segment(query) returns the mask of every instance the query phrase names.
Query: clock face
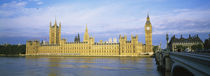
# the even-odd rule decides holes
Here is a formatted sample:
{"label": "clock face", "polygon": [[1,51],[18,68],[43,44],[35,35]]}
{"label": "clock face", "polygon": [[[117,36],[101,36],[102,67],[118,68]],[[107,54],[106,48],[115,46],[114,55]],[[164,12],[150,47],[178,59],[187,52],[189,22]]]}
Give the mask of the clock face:
{"label": "clock face", "polygon": [[151,28],[149,27],[145,28],[148,30]]}

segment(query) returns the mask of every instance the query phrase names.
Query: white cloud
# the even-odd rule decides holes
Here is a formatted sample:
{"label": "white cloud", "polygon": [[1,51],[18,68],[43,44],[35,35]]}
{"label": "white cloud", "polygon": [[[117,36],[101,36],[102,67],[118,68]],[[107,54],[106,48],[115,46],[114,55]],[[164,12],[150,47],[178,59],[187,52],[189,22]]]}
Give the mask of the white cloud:
{"label": "white cloud", "polygon": [[8,17],[13,16],[17,14],[21,14],[24,10],[23,11],[24,8],[27,4],[27,2],[23,1],[14,1],[7,3],[2,3],[4,4],[0,5],[0,15],[1,13],[0,17]]}
{"label": "white cloud", "polygon": [[40,1],[36,3],[39,5],[42,5],[44,3]]}
{"label": "white cloud", "polygon": [[[97,33],[103,33],[106,37],[111,36],[115,36],[121,34],[144,34],[144,24],[146,19],[145,16],[141,17],[135,14],[124,14],[126,5],[125,7],[123,4],[117,4],[102,5],[95,7],[90,7],[84,4],[69,4],[55,5],[46,7],[36,8],[26,8],[25,6],[28,2],[24,3],[12,2],[14,3],[5,4],[0,7],[7,7],[12,4],[17,3],[14,5],[18,6],[19,11],[15,10],[0,10],[0,14],[6,15],[2,18],[0,18],[0,29],[1,31],[0,36],[30,36],[32,35],[38,37],[44,37],[48,36],[49,26],[50,21],[54,22],[55,16],[58,24],[61,20],[62,28],[62,35],[68,35],[80,33],[83,33],[85,28],[85,24],[88,24],[88,28],[90,33],[94,36],[102,36]],[[176,10],[172,10],[171,13],[165,13],[157,15],[151,15],[151,22],[153,26],[153,34],[165,34],[166,32],[175,33],[181,33],[202,32],[210,32],[209,30],[210,27],[204,28],[204,27],[209,25],[209,18],[208,14],[210,14],[210,10],[202,10],[182,9],[178,9]],[[18,15],[17,17],[6,17],[9,16],[13,16]],[[12,32],[4,31],[10,29]],[[40,0],[36,0],[37,3]]]}
{"label": "white cloud", "polygon": [[153,22],[152,23],[156,25],[153,25],[155,31],[154,32],[158,34],[165,34],[166,32],[170,32],[175,34],[178,33],[195,33],[210,32],[209,27],[210,29],[209,25],[210,25],[209,19],[210,21],[209,17],[210,17],[208,14],[210,14],[210,10],[209,9],[201,10],[184,9],[177,9],[170,13],[157,16],[153,16],[152,19]]}
{"label": "white cloud", "polygon": [[29,2],[33,2],[37,4],[38,5],[42,5],[44,2],[40,0],[29,0]]}
{"label": "white cloud", "polygon": [[2,8],[15,8],[24,7],[27,3],[28,2],[21,1],[19,2],[13,1],[11,2],[2,4],[1,7]]}
{"label": "white cloud", "polygon": [[[114,30],[112,29],[119,30],[119,27],[121,27],[120,29],[124,30],[125,29],[131,29],[136,27],[126,27],[128,26],[136,23],[130,23],[130,21],[135,20],[135,18],[127,19],[119,18],[111,16],[109,18],[109,15],[115,15],[121,6],[116,5],[111,5],[103,6],[92,8],[81,7],[80,5],[61,5],[57,6],[53,6],[42,8],[37,9],[35,8],[18,8],[25,11],[18,11],[22,14],[24,14],[24,15],[12,18],[6,18],[0,19],[1,24],[3,25],[1,29],[3,30],[13,28],[13,29],[17,28],[27,30],[31,30],[35,28],[40,29],[47,31],[48,31],[49,21],[51,20],[54,24],[54,19],[56,15],[58,23],[60,20],[62,23],[62,29],[65,35],[65,32],[69,34],[73,34],[76,32],[83,32],[85,27],[83,26],[86,24],[88,24],[88,29],[89,27],[90,32],[104,32]],[[13,34],[11,32],[11,35],[16,35],[18,36],[19,35],[15,33]],[[14,13],[16,11],[11,11],[15,14],[13,14],[13,15],[18,13]],[[30,32],[27,33],[30,35]],[[32,32],[36,32],[35,31],[32,31]],[[36,31],[37,32],[39,32],[40,31]],[[114,12],[115,14],[112,13]],[[28,28],[26,29],[23,28]],[[20,32],[22,31],[17,31]]]}

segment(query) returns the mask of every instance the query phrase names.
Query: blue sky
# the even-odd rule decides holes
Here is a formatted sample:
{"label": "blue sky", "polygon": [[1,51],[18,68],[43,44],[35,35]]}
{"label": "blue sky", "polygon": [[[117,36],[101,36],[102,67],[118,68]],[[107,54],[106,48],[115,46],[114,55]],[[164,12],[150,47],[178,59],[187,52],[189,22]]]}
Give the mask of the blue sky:
{"label": "blue sky", "polygon": [[0,0],[0,43],[8,43],[15,44],[20,43],[24,44],[26,40],[32,40],[36,39],[41,40],[48,40],[49,26],[50,20],[53,24],[56,17],[57,22],[61,22],[62,26],[62,38],[65,38],[69,41],[73,41],[74,37],[79,32],[82,38],[85,30],[85,24],[88,24],[89,34],[94,37],[96,42],[100,40],[106,41],[110,38],[118,38],[120,34],[128,36],[128,39],[130,39],[131,34],[139,36],[139,41],[145,44],[144,24],[145,24],[147,12],[149,12],[153,29],[153,44],[158,45],[161,41],[163,45],[162,47],[165,47],[165,34],[169,32],[169,36],[176,34],[178,38],[182,33],[186,38],[190,34],[198,34],[202,40],[207,39],[210,32],[210,0]]}

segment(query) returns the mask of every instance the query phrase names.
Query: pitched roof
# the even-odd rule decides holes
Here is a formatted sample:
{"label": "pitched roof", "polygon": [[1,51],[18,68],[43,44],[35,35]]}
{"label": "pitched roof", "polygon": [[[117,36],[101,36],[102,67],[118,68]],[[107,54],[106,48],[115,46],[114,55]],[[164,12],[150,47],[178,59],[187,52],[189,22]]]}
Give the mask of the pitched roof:
{"label": "pitched roof", "polygon": [[170,43],[194,43],[192,42],[197,43],[204,43],[202,41],[198,36],[198,35],[193,37],[189,36],[188,38],[182,38],[184,37],[178,38],[176,38],[175,35],[171,38]]}

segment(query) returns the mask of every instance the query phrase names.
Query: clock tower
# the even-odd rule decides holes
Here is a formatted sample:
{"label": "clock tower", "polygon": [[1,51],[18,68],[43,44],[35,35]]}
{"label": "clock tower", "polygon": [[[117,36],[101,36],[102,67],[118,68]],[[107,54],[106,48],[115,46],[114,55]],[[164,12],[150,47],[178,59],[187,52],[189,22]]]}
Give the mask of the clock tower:
{"label": "clock tower", "polygon": [[147,20],[145,24],[145,42],[146,44],[145,49],[145,53],[153,54],[152,43],[152,26],[150,21],[149,14],[147,16]]}

